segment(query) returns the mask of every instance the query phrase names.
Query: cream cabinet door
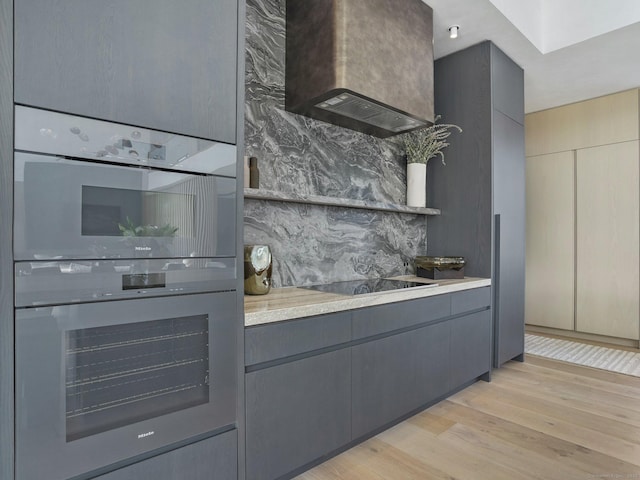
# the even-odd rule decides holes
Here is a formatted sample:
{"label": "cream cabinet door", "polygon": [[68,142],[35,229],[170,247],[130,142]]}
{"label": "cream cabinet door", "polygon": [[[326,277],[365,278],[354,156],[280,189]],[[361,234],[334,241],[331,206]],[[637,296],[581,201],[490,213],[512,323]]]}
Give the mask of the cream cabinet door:
{"label": "cream cabinet door", "polygon": [[526,259],[525,320],[526,324],[570,330],[574,330],[575,224],[575,184],[574,151],[530,157],[526,158]]}
{"label": "cream cabinet door", "polygon": [[639,339],[640,328],[639,311],[639,164],[640,154],[638,141],[627,142],[585,149],[577,151],[576,175],[577,183],[577,218],[576,331],[630,339]]}
{"label": "cream cabinet door", "polygon": [[631,141],[639,139],[639,88],[559,107],[528,114],[525,119],[526,143],[526,157]]}

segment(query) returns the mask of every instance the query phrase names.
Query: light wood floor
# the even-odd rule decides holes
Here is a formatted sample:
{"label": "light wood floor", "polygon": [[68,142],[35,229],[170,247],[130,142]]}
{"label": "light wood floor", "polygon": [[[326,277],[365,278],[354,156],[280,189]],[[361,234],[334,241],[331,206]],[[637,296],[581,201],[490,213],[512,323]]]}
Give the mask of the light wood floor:
{"label": "light wood floor", "polygon": [[555,361],[528,355],[525,363],[510,362],[495,372],[491,383],[479,382],[402,423],[299,476],[297,480],[422,480],[433,479],[464,480],[507,480],[530,479],[550,480],[593,479],[640,479],[640,378]]}

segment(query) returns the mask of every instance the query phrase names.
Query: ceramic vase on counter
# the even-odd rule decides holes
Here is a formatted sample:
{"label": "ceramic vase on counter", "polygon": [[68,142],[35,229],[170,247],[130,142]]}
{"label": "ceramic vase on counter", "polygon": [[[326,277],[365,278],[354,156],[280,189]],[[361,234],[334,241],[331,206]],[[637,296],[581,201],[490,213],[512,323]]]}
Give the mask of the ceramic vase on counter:
{"label": "ceramic vase on counter", "polygon": [[269,293],[271,287],[272,275],[272,256],[269,246],[265,245],[244,245],[244,289],[246,294],[255,295],[263,295]]}
{"label": "ceramic vase on counter", "polygon": [[427,165],[420,163],[407,163],[407,206],[424,208],[426,205],[426,177]]}

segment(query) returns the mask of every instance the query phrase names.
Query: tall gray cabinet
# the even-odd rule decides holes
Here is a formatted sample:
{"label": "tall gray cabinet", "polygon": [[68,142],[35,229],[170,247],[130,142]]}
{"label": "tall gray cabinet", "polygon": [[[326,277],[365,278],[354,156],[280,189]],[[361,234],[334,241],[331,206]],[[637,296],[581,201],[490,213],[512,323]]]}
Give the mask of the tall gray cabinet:
{"label": "tall gray cabinet", "polygon": [[91,0],[82,2],[38,0],[16,0],[15,5],[15,99],[16,103],[122,123],[236,144],[236,76],[237,62],[237,0],[153,0]]}
{"label": "tall gray cabinet", "polygon": [[493,364],[498,367],[510,359],[523,360],[524,350],[525,180],[524,125],[524,93],[523,70],[491,42],[486,41],[437,60],[435,64],[435,112],[441,116],[440,122],[458,124],[464,131],[450,136],[451,145],[445,150],[446,166],[434,159],[428,165],[428,203],[441,209],[442,215],[428,220],[428,255],[443,255],[464,256],[467,260],[465,275],[492,278],[493,293]]}
{"label": "tall gray cabinet", "polygon": [[[245,2],[241,0],[90,0],[84,1],[0,0],[0,480],[15,480],[14,377],[13,173],[14,108],[17,104],[239,145],[237,151],[242,153],[244,96],[244,28]],[[215,436],[191,440],[87,474],[110,480],[209,479],[244,479],[244,453],[236,446],[243,443],[243,371],[238,370],[239,391],[237,427]],[[241,251],[243,202],[239,196],[235,217],[230,219],[236,229],[237,251]],[[242,292],[241,262],[238,262],[238,292]],[[244,325],[238,321],[237,338],[243,339]],[[243,340],[238,341],[238,355],[243,358]],[[238,161],[237,180],[242,183],[241,165]],[[241,293],[237,298],[238,311],[243,311]]]}
{"label": "tall gray cabinet", "polygon": [[13,194],[13,0],[0,0],[0,479],[13,479],[14,449],[14,430],[13,426],[14,404],[13,397],[14,393],[13,382],[14,369],[13,306],[13,268],[12,245]]}

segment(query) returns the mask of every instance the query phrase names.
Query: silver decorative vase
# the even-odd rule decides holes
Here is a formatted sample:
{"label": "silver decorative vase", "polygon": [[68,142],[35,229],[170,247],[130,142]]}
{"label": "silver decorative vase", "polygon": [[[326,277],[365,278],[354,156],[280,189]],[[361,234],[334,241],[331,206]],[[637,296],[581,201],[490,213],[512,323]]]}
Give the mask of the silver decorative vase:
{"label": "silver decorative vase", "polygon": [[244,289],[246,294],[255,295],[263,295],[269,293],[271,287],[272,263],[272,257],[270,249],[268,245],[244,245]]}

